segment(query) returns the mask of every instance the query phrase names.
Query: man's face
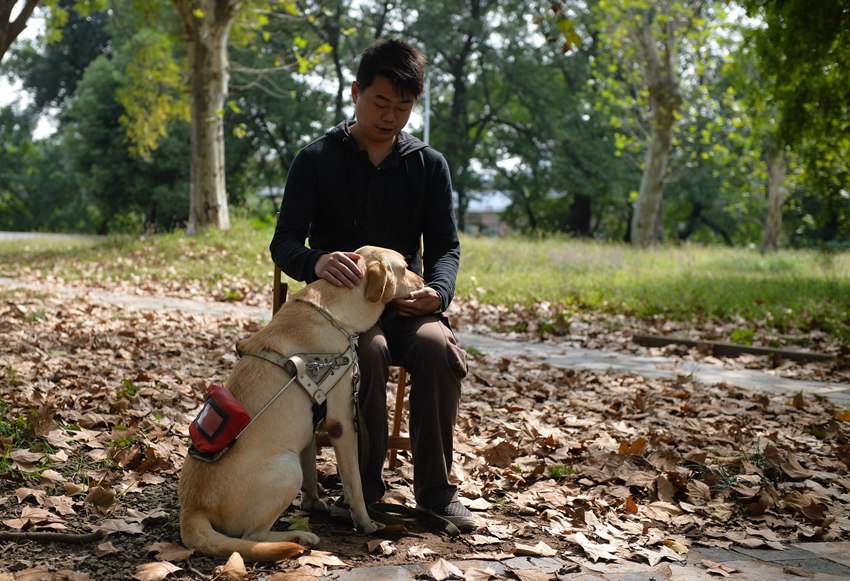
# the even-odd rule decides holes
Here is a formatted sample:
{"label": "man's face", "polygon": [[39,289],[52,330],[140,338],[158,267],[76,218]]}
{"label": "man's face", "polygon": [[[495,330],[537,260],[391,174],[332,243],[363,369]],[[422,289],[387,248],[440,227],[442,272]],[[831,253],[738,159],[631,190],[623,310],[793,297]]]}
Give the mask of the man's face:
{"label": "man's face", "polygon": [[381,75],[377,75],[370,86],[364,89],[355,82],[352,86],[352,96],[355,106],[357,137],[373,144],[391,143],[408,122],[415,100],[412,96],[400,95],[389,80]]}

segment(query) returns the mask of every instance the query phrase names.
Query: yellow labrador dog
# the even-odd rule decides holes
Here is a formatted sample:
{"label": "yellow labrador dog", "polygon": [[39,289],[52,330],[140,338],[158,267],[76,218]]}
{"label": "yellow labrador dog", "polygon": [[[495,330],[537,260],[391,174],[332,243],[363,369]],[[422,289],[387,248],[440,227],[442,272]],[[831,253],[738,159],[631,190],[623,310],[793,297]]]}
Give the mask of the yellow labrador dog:
{"label": "yellow labrador dog", "polygon": [[[293,383],[244,431],[230,451],[211,464],[188,455],[182,469],[179,486],[181,536],[185,545],[210,555],[227,556],[238,551],[245,560],[276,561],[297,555],[319,542],[318,536],[308,532],[269,530],[303,487],[302,508],[315,511],[325,508],[317,493],[313,415],[313,400],[298,383]],[[423,287],[422,279],[407,269],[405,261],[400,253],[368,245],[357,250],[365,276],[361,284],[351,289],[336,287],[324,280],[311,283],[288,300],[265,328],[239,344],[241,353],[276,353],[285,356],[307,353],[343,353],[351,346],[347,335],[366,331],[377,322],[387,302]],[[373,532],[381,526],[369,519],[361,488],[354,421],[352,371],[352,366],[327,395],[325,427],[331,438],[344,491],[355,524],[364,532]],[[236,365],[225,385],[253,418],[292,377],[280,366],[260,357],[244,356]]]}

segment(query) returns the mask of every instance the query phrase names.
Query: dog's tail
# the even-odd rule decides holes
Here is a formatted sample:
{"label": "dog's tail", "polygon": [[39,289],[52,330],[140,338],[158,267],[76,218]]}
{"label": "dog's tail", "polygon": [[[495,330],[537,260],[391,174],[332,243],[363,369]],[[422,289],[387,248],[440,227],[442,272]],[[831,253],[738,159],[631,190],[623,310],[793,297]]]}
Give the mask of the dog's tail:
{"label": "dog's tail", "polygon": [[285,541],[256,541],[229,537],[214,529],[209,520],[203,512],[189,510],[181,513],[180,526],[183,543],[188,547],[193,548],[205,554],[216,556],[228,557],[234,552],[238,552],[245,560],[254,561],[277,561],[294,557],[301,555],[307,551],[306,547],[296,543]]}

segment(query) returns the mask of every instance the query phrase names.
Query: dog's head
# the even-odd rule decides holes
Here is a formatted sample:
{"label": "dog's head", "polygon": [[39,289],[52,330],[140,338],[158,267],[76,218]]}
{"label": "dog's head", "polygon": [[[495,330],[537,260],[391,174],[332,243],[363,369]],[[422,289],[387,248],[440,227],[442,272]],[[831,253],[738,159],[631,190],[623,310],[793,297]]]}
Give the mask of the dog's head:
{"label": "dog's head", "polygon": [[424,284],[422,278],[408,269],[404,257],[399,253],[389,249],[373,246],[363,246],[355,252],[363,257],[365,266],[365,297],[371,302],[387,303],[396,298],[405,296],[412,291],[423,288]]}

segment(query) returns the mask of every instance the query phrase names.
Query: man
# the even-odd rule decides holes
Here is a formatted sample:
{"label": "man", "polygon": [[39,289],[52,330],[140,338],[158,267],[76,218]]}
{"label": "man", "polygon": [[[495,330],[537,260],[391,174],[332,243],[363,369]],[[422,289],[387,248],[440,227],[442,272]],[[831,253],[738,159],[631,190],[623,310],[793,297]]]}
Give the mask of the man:
{"label": "man", "polygon": [[[414,469],[414,492],[418,508],[448,519],[464,532],[474,529],[476,520],[458,500],[456,486],[450,483],[454,434],[462,381],[467,371],[465,358],[443,314],[453,298],[460,254],[448,165],[441,154],[403,130],[425,83],[425,56],[406,42],[379,39],[363,52],[351,93],[356,121],[342,123],[298,153],[289,171],[276,230],[270,248],[274,262],[290,277],[309,282],[322,278],[338,286],[355,287],[364,278],[355,249],[368,244],[391,248],[405,255],[410,268],[424,277],[426,287],[390,304],[378,324],[360,337],[359,353],[362,375],[359,400],[369,439],[369,456],[361,476],[367,505],[380,500],[386,489],[381,475],[387,446],[386,389],[390,360],[400,361],[411,374],[410,424]],[[341,498],[331,510],[338,513],[345,503]]]}

